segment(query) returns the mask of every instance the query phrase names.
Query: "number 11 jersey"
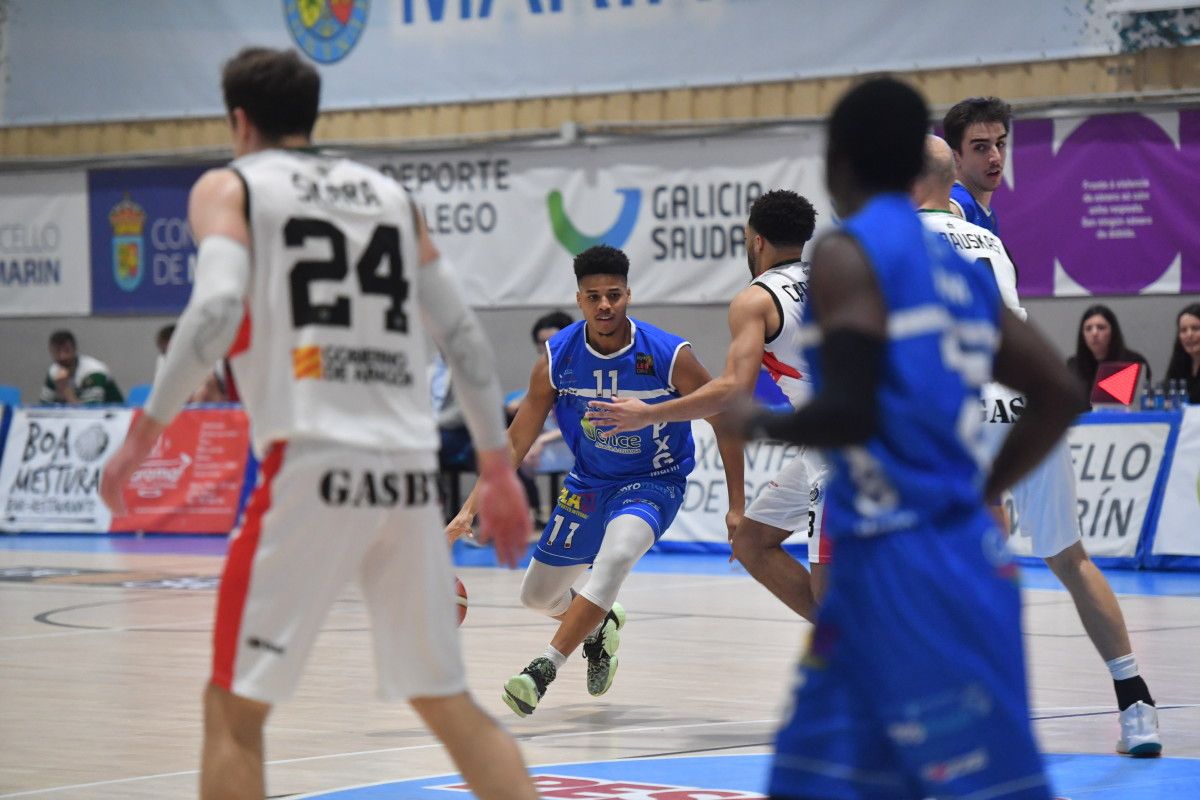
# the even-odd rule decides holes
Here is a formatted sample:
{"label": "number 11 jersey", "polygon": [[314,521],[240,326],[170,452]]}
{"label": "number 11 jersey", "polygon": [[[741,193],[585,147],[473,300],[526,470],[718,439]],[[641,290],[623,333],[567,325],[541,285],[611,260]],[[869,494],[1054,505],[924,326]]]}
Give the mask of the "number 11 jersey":
{"label": "number 11 jersey", "polygon": [[268,150],[237,159],[230,165],[243,180],[251,239],[252,267],[242,327],[230,351],[230,366],[250,421],[255,450],[261,456],[273,441],[298,439],[321,440],[380,450],[434,450],[439,445],[427,388],[425,340],[415,302],[420,275],[418,245],[411,200],[396,182],[363,164],[302,151]]}

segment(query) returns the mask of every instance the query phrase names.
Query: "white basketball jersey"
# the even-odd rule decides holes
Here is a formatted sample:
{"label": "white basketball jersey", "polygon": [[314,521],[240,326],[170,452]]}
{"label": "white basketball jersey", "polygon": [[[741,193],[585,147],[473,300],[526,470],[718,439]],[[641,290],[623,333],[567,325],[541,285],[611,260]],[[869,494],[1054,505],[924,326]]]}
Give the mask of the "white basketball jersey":
{"label": "white basketball jersey", "polygon": [[231,166],[244,180],[252,246],[252,264],[245,319],[229,355],[237,391],[249,417],[256,452],[262,455],[273,441],[297,439],[322,440],[380,450],[433,450],[439,445],[427,386],[425,339],[416,302],[420,260],[411,202],[400,186],[377,171],[348,160],[299,151],[269,150],[238,159]]}
{"label": "white basketball jersey", "polygon": [[1016,284],[1016,270],[1000,239],[994,234],[949,212],[922,210],[920,216],[927,229],[936,233],[950,243],[962,257],[969,261],[984,262],[996,279],[1004,305],[1022,320],[1027,319],[1027,312],[1020,305]]}
{"label": "white basketball jersey", "polygon": [[763,365],[794,407],[798,408],[812,398],[812,388],[808,365],[803,356],[803,347],[800,336],[802,315],[808,299],[808,281],[810,264],[797,260],[776,265],[754,279],[752,283],[760,286],[772,296],[781,320],[780,329],[764,343]]}

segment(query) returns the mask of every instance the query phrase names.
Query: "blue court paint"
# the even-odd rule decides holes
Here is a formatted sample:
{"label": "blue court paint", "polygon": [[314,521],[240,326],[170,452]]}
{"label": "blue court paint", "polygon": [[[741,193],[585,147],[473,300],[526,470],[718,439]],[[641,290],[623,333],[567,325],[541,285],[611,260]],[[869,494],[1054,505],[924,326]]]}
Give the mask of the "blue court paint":
{"label": "blue court paint", "polygon": [[[765,789],[771,756],[766,754],[621,760],[536,767],[530,770],[543,797],[624,798],[628,800],[696,800],[712,798],[758,798]],[[1175,800],[1200,796],[1200,760],[1163,758],[1138,760],[1112,755],[1053,754],[1045,756],[1056,796],[1065,800]],[[413,780],[375,784],[302,796],[314,800],[381,800],[401,797],[411,800],[430,800],[468,797],[458,776],[444,775]]]}

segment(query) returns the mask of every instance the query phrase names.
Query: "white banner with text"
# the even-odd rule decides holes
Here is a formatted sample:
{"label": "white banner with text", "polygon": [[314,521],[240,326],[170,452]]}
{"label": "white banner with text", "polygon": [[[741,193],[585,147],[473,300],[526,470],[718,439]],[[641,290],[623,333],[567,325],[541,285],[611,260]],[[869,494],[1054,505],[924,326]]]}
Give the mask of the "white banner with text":
{"label": "white banner with text", "polygon": [[108,532],[112,515],[101,501],[98,492],[101,468],[124,439],[133,413],[132,409],[112,408],[85,414],[69,408],[20,408],[14,410],[0,469],[0,531],[39,531]]}
{"label": "white banner with text", "polygon": [[86,172],[76,171],[9,174],[0,175],[0,316],[88,315],[91,305]]}
{"label": "white banner with text", "polygon": [[1152,551],[1153,555],[1177,555],[1200,556],[1200,406],[1190,406],[1185,411],[1173,455],[1158,521],[1156,536]]}

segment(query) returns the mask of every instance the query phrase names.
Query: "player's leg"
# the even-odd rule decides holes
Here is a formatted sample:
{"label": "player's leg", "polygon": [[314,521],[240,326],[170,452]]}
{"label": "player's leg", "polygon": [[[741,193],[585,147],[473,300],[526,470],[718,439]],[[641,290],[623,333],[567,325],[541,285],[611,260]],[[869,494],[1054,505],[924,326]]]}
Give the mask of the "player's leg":
{"label": "player's leg", "polygon": [[981,511],[951,527],[909,531],[862,539],[839,539],[834,593],[849,584],[860,601],[851,624],[855,640],[867,644],[857,652],[870,679],[875,715],[894,746],[907,776],[922,788],[914,797],[1003,797],[1009,800],[1049,800],[1050,792],[1031,728],[1021,626],[1021,604],[1012,557],[988,515]]}
{"label": "player's leg", "polygon": [[533,800],[537,797],[517,744],[510,734],[476,704],[467,693],[443,697],[412,698],[410,702],[429,728],[446,747],[456,765],[476,796],[484,800]]}
{"label": "player's leg", "polygon": [[653,545],[656,539],[656,529],[647,518],[654,518],[660,526],[663,520],[652,514],[645,514],[646,507],[626,506],[626,511],[611,519],[606,527],[605,536],[589,577],[555,637],[562,647],[576,648],[581,642],[588,664],[586,680],[589,693],[594,696],[604,695],[611,686],[618,667],[617,650],[620,644],[620,630],[625,626],[626,616],[624,609],[616,600],[620,588],[635,564]]}
{"label": "player's leg", "polygon": [[1120,712],[1121,735],[1117,748],[1120,752],[1143,756],[1157,755],[1162,751],[1154,702],[1139,670],[1119,603],[1104,575],[1090,558],[1082,544],[1078,523],[1074,515],[1076,495],[1073,469],[1065,443],[1060,443],[1036,469],[1013,489],[1013,501],[1022,534],[1031,537],[1033,554],[1043,559],[1070,594],[1085,630],[1111,673]]}
{"label": "player's leg", "polygon": [[205,689],[203,701],[204,717],[204,733],[200,780],[200,796],[202,800],[261,800],[265,795],[263,728],[271,705],[239,697],[216,685],[210,683]]}
{"label": "player's leg", "polygon": [[[518,747],[509,734],[476,705],[467,692],[456,619],[453,568],[441,535],[435,493],[422,491],[415,497],[405,497],[395,508],[379,513],[372,544],[359,560],[359,578],[371,622],[380,695],[387,700],[407,699],[443,744],[477,797],[484,798],[536,798]],[[401,486],[436,485],[435,465],[432,459],[378,455],[377,474],[398,473],[406,478],[398,482]]]}
{"label": "player's leg", "polygon": [[807,448],[761,490],[747,508],[733,538],[733,554],[753,577],[792,610],[809,621],[815,620],[816,604],[808,570],[782,548],[783,543],[793,531],[807,529],[811,538],[814,534],[815,514],[820,488],[814,485],[812,476],[818,466],[807,455]]}
{"label": "player's leg", "polygon": [[756,580],[793,611],[809,621],[816,621],[816,604],[808,570],[782,547],[783,542],[792,535],[792,531],[775,527],[751,518],[748,511],[737,527],[733,540],[733,555]]}
{"label": "player's leg", "polygon": [[340,448],[291,445],[273,447],[261,464],[259,484],[248,504],[243,525],[231,541],[218,594],[211,685],[205,692],[205,735],[201,771],[202,798],[262,796],[262,725],[271,706],[291,696],[321,624],[334,600],[347,584],[368,542],[377,515],[368,510],[334,508],[319,502],[322,475],[341,467],[351,474],[356,467],[355,455]]}

